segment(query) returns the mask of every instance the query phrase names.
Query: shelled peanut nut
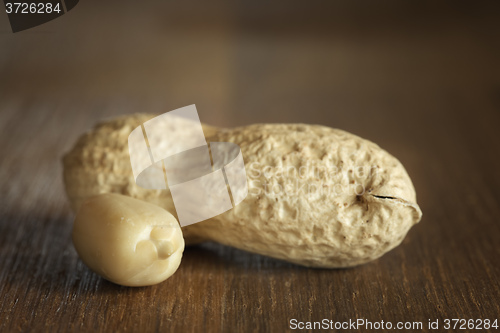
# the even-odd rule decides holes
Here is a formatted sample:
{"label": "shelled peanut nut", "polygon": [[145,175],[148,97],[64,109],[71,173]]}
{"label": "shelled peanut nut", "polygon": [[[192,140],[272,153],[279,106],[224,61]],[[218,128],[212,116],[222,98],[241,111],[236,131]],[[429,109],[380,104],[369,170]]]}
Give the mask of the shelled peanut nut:
{"label": "shelled peanut nut", "polygon": [[155,205],[123,195],[109,193],[91,197],[83,202],[75,218],[72,237],[74,245],[81,259],[89,268],[109,281],[126,286],[144,286],[156,284],[165,280],[175,273],[180,263],[184,247],[184,242],[179,224],[173,216],[163,209]]}

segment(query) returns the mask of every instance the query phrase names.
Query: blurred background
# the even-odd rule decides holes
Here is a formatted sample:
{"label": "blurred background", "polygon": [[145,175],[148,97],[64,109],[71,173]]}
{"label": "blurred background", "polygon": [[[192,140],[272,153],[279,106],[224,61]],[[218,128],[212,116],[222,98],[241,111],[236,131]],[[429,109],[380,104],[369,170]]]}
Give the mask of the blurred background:
{"label": "blurred background", "polygon": [[[100,305],[116,294],[112,287],[91,273],[78,261],[70,241],[72,215],[64,193],[60,159],[80,135],[104,118],[138,112],[161,113],[195,103],[202,121],[216,126],[229,127],[258,123],[303,122],[341,128],[375,142],[401,160],[416,185],[418,201],[424,213],[423,221],[411,230],[403,245],[374,263],[355,270],[333,271],[304,270],[269,259],[216,245],[202,249],[214,252],[214,259],[199,261],[200,252],[186,252],[181,268],[170,283],[189,283],[195,275],[200,286],[205,286],[205,274],[214,274],[215,297],[198,300],[200,305],[221,301],[231,305],[221,314],[219,305],[193,309],[207,316],[192,323],[200,329],[208,319],[219,332],[218,317],[223,323],[239,317],[239,311],[245,311],[258,329],[261,317],[278,313],[276,304],[237,295],[234,290],[248,290],[288,279],[290,283],[277,288],[277,298],[290,299],[286,314],[312,318],[330,318],[332,312],[344,319],[367,314],[371,305],[376,319],[424,319],[441,315],[450,318],[473,318],[499,315],[500,238],[500,141],[497,134],[500,123],[500,2],[447,1],[235,1],[229,2],[185,1],[81,1],[72,11],[55,20],[32,29],[12,34],[6,14],[0,12],[0,133],[2,197],[0,201],[0,291],[0,310],[10,318],[27,318],[24,322],[39,326],[54,318],[72,323],[75,318],[55,309],[62,304],[75,314],[84,300],[98,322]],[[169,283],[144,291],[119,291],[135,305],[134,293],[160,293],[167,298],[173,287]],[[157,309],[145,315],[139,304],[129,318],[128,327],[135,327],[134,321],[149,315],[153,324]],[[158,317],[168,310],[168,318],[184,318],[186,307],[158,310]],[[202,298],[212,290],[209,285],[192,293]],[[43,319],[40,324],[23,314],[40,313]],[[331,302],[333,294],[343,296],[342,302]],[[24,300],[17,300],[28,284]],[[105,293],[97,298],[89,289]],[[0,315],[0,329],[7,325]],[[267,273],[255,277],[253,271]]]}
{"label": "blurred background", "polygon": [[0,88],[2,104],[28,96],[33,100],[72,104],[67,110],[68,114],[78,110],[112,109],[120,113],[147,111],[165,111],[195,103],[206,120],[221,126],[231,126],[259,122],[296,122],[321,123],[354,131],[371,126],[370,136],[387,120],[378,116],[383,112],[400,119],[399,125],[412,132],[411,120],[426,118],[448,106],[451,99],[464,108],[472,99],[487,96],[498,102],[500,69],[498,64],[500,35],[499,8],[495,3],[462,2],[340,1],[293,1],[208,3],[203,1],[149,1],[146,5],[133,1],[81,1],[77,9],[56,20],[21,33],[11,34],[6,15],[0,15]]}

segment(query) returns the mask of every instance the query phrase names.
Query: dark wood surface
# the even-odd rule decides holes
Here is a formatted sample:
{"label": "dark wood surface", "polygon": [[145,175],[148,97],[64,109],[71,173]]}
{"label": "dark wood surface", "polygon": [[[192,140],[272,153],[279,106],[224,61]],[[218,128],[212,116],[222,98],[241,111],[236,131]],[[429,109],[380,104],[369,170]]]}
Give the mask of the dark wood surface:
{"label": "dark wood surface", "polygon": [[[201,3],[126,2],[97,4],[82,1],[73,11],[59,19],[26,32],[11,35],[6,18],[0,12],[0,184],[0,332],[50,331],[206,332],[288,332],[290,320],[309,321],[363,319],[390,322],[422,322],[426,332],[428,321],[446,319],[500,319],[500,141],[498,131],[500,123],[500,10],[491,4],[401,4],[389,2],[380,5],[280,3],[269,5],[246,3],[211,6]],[[109,283],[89,271],[79,260],[70,239],[73,216],[63,190],[61,157],[82,133],[102,118],[136,112],[164,112],[196,102],[202,120],[217,126],[233,126],[261,122],[296,122],[315,123],[344,129],[376,142],[400,159],[412,177],[424,216],[399,247],[372,263],[350,269],[329,270],[305,268],[211,243],[187,248],[178,272],[164,283],[148,288],[126,288]]]}

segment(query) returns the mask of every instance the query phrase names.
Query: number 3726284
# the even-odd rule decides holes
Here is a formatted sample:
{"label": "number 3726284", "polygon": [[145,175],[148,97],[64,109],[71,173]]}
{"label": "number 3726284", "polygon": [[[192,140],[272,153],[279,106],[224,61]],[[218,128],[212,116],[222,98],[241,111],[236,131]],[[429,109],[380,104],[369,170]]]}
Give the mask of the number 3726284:
{"label": "number 3726284", "polygon": [[59,13],[61,12],[60,3],[53,4],[49,2],[47,3],[34,3],[8,2],[5,3],[6,9],[6,14],[46,14]]}

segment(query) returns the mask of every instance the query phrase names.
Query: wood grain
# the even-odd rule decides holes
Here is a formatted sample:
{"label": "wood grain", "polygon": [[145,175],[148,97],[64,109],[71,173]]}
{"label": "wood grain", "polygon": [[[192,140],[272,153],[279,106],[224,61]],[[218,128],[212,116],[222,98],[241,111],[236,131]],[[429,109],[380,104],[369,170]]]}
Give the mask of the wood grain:
{"label": "wood grain", "polygon": [[[452,318],[500,320],[500,142],[497,129],[500,122],[500,33],[498,5],[404,5],[388,2],[386,7],[315,3],[307,8],[295,1],[284,9],[277,5],[231,4],[211,9],[200,3],[176,5],[154,2],[147,8],[128,3],[119,11],[107,2],[99,5],[83,1],[68,15],[38,28],[15,35],[0,33],[0,145],[2,154],[0,170],[0,332],[50,331],[151,332],[288,332],[291,318],[307,321],[363,319],[386,322],[421,321],[426,332],[428,320]],[[344,129],[376,142],[400,159],[413,179],[424,216],[399,247],[376,261],[353,269],[335,270],[309,269],[211,243],[187,248],[177,274],[162,284],[146,288],[124,288],[105,281],[88,270],[77,257],[70,240],[73,215],[66,200],[61,177],[61,156],[85,130],[102,118],[136,112],[163,112],[196,102],[202,120],[222,127],[261,122],[295,122],[316,123]]]}

